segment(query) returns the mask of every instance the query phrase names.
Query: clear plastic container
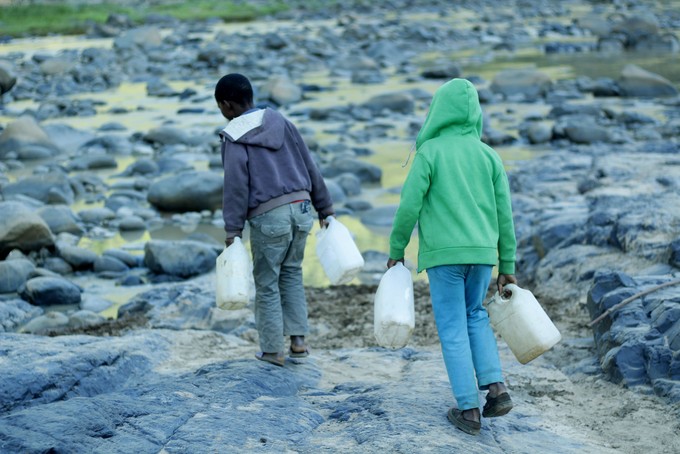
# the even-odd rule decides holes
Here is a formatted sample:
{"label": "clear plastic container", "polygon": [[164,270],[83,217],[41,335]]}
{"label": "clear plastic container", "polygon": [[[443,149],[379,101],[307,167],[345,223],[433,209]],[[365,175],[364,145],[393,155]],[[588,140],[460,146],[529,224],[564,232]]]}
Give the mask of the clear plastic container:
{"label": "clear plastic container", "polygon": [[415,326],[415,318],[413,284],[411,273],[401,262],[387,270],[381,279],[374,299],[374,332],[377,343],[383,347],[396,349],[405,347],[410,339]]}
{"label": "clear plastic container", "polygon": [[350,282],[359,272],[364,266],[364,260],[354,241],[350,232],[345,226],[332,216],[327,217],[329,225],[321,229],[316,233],[317,239],[316,252],[322,267],[325,273],[333,285],[345,284]]}
{"label": "clear plastic container", "polygon": [[251,296],[252,264],[247,250],[238,236],[231,245],[223,250],[216,260],[216,304],[219,308],[227,310],[236,310],[245,308],[249,303]]}
{"label": "clear plastic container", "polygon": [[508,284],[503,288],[512,294],[507,298],[497,293],[487,302],[487,308],[491,324],[496,332],[501,336],[520,363],[525,364],[547,351],[561,340],[561,335],[532,293],[528,290],[523,289],[514,284]]}

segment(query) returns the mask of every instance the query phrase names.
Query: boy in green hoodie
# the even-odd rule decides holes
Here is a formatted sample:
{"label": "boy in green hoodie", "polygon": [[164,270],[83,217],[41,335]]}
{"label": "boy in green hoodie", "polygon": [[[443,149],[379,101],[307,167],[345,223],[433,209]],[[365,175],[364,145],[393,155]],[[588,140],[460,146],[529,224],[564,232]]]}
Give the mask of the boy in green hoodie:
{"label": "boy in green hoodie", "polygon": [[404,259],[404,252],[417,221],[419,241],[418,271],[427,270],[434,314],[446,367],[458,408],[449,409],[448,418],[457,428],[475,436],[481,429],[478,390],[488,390],[482,416],[487,417],[503,416],[511,410],[512,402],[504,385],[495,337],[489,323],[488,314],[482,304],[490,283],[493,265],[499,264],[497,287],[502,294],[504,284],[517,282],[514,275],[516,246],[508,180],[501,159],[495,151],[481,141],[482,113],[475,87],[466,79],[453,79],[438,89],[433,98],[426,120],[417,137],[415,158],[403,187],[390,238],[390,258],[387,263],[388,269]]}

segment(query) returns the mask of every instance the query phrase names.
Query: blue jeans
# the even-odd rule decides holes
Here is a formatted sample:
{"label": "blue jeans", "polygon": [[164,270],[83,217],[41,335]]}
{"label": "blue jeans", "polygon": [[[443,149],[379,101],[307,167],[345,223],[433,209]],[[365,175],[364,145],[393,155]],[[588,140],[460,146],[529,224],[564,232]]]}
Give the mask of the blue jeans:
{"label": "blue jeans", "polygon": [[305,336],[308,332],[307,307],[303,284],[302,265],[307,237],[314,223],[309,200],[284,205],[249,219],[251,248],[253,259],[253,272],[256,290],[255,305],[255,317],[261,351],[270,353],[281,352],[284,348],[284,336]]}
{"label": "blue jeans", "polygon": [[496,339],[489,322],[488,315],[483,303],[491,279],[492,265],[444,265],[427,269],[434,315],[441,344],[443,356],[453,393],[460,410],[479,408],[479,389],[486,390],[490,384],[503,381]]}

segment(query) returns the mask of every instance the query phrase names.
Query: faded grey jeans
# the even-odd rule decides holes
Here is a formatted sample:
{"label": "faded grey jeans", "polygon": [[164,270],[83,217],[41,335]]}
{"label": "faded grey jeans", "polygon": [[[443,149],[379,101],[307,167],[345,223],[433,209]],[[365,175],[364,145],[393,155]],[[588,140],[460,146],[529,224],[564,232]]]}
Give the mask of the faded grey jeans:
{"label": "faded grey jeans", "polygon": [[303,286],[302,265],[307,237],[312,228],[314,221],[309,200],[281,206],[249,219],[251,249],[253,257],[253,271],[256,290],[255,307],[255,318],[261,350],[270,353],[284,351],[284,336],[302,336],[308,334],[307,305]]}

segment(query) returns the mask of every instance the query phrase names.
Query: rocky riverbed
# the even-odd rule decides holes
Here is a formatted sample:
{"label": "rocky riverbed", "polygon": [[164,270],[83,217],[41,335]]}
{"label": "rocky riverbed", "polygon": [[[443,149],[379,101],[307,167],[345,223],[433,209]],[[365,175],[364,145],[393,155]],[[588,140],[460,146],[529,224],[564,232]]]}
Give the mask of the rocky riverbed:
{"label": "rocky riverbed", "polygon": [[[56,51],[17,40],[0,44],[0,361],[0,452],[336,452],[340,446],[346,452],[650,452],[680,452],[680,286],[670,286],[635,300],[591,328],[589,321],[629,296],[680,277],[680,68],[677,63],[680,4],[639,1],[624,4],[574,1],[477,2],[473,5],[397,0],[370,6],[358,1],[311,13],[303,8],[250,24],[184,23],[165,17],[149,17],[142,28],[117,15]],[[416,276],[416,329],[408,347],[394,352],[376,347],[372,333],[372,299],[386,259],[386,237],[407,169],[402,167],[434,89],[450,77],[467,77],[478,87],[485,114],[484,140],[497,148],[508,164],[517,234],[520,284],[532,290],[564,335],[561,344],[528,365],[520,365],[500,339],[503,367],[517,406],[507,417],[486,421],[478,439],[454,430],[444,416],[454,403],[441,360],[425,276]],[[326,286],[314,257],[312,236],[305,266],[313,355],[278,368],[254,360],[258,339],[251,310],[222,311],[214,305],[214,265],[221,246],[221,174],[216,134],[222,122],[212,100],[212,87],[221,74],[238,70],[254,80],[260,105],[279,109],[299,125],[332,191],[340,217],[353,231],[367,264],[358,281],[347,286]],[[614,73],[588,72],[606,60],[620,62]],[[521,64],[527,52],[540,65]]]}

